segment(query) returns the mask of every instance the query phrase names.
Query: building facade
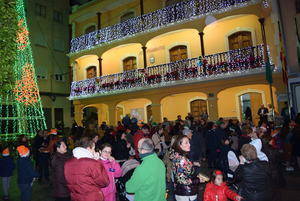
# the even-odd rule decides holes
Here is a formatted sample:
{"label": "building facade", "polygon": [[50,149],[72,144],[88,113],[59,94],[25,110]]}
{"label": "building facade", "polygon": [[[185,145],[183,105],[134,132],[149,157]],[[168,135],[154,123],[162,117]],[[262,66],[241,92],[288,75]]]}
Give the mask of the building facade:
{"label": "building facade", "polygon": [[66,98],[69,96],[70,88],[69,63],[66,54],[69,50],[69,29],[68,18],[70,10],[69,0],[53,0],[49,1],[45,0],[26,0],[26,11],[34,59],[35,65],[35,69],[45,117],[48,129],[55,127],[59,122],[63,122],[66,127],[70,127],[72,122],[71,119],[71,102]]}
{"label": "building facade", "polygon": [[[280,45],[278,41],[278,17],[274,13],[273,5],[276,1],[256,0],[216,0],[212,1],[200,0],[181,1],[167,0],[131,0],[113,1],[105,0],[90,2],[75,8],[70,16],[69,22],[72,26],[72,38],[69,56],[73,80],[69,99],[74,102],[75,112],[75,120],[79,125],[84,120],[94,120],[99,123],[105,121],[113,125],[125,115],[130,114],[142,121],[150,121],[161,122],[164,117],[174,121],[180,114],[184,117],[190,112],[196,117],[208,115],[209,119],[215,120],[220,117],[229,118],[243,119],[247,107],[251,108],[254,123],[258,121],[257,111],[261,104],[267,105],[272,103],[277,113],[283,106],[284,100],[278,98],[286,94],[286,88],[282,81],[280,54]],[[265,70],[269,60],[273,71],[273,82],[271,87],[266,80]]]}
{"label": "building facade", "polygon": [[292,113],[300,113],[300,0],[295,0],[287,1],[279,0],[278,3],[279,16],[282,22],[281,27],[282,25],[282,30],[283,36],[285,43],[283,44],[285,48],[285,54],[287,66],[288,73],[289,93],[289,98],[290,104],[293,108]]}

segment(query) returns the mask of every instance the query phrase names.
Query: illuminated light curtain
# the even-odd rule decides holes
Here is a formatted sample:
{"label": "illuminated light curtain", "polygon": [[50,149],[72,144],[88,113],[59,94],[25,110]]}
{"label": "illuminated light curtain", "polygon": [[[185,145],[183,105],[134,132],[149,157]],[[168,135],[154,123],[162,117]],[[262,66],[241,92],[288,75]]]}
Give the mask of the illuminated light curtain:
{"label": "illuminated light curtain", "polygon": [[[10,80],[13,80],[7,90],[1,92],[0,97],[1,104],[0,109],[0,140],[14,140],[23,134],[29,137],[35,136],[38,130],[46,129],[45,119],[43,113],[42,106],[36,79],[34,68],[34,64],[29,37],[29,32],[27,26],[25,14],[24,4],[23,0],[14,0],[16,1],[11,1],[9,6],[10,12],[15,12],[17,19],[16,21],[12,20],[10,21],[18,23],[15,27],[15,32],[11,32],[15,38],[11,43],[7,45],[8,50],[14,50],[14,61],[11,62],[9,72],[13,75]],[[15,26],[7,23],[3,25],[8,29]],[[0,6],[5,6],[2,3]]]}

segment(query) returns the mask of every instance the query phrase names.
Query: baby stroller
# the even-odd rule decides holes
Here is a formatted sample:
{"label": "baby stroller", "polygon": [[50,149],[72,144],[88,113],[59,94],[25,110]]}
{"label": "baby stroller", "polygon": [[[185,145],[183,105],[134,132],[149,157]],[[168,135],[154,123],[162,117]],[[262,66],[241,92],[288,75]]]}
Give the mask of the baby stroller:
{"label": "baby stroller", "polygon": [[140,165],[140,164],[137,160],[133,159],[128,159],[130,160],[125,161],[122,166],[122,177],[118,178],[116,181],[117,193],[118,191],[117,196],[119,201],[132,201],[134,197],[134,195],[131,195],[126,192],[125,184],[131,177],[136,167]]}

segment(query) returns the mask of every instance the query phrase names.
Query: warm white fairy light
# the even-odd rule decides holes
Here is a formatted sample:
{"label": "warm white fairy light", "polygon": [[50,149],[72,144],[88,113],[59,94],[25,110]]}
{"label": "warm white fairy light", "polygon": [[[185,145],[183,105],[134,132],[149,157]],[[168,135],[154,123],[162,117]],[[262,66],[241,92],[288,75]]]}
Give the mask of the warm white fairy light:
{"label": "warm white fairy light", "polygon": [[[73,53],[93,48],[101,45],[105,43],[106,44],[119,40],[134,36],[140,33],[151,32],[164,27],[196,19],[201,17],[218,13],[223,13],[238,8],[243,7],[261,2],[261,0],[191,0],[189,1],[184,1],[155,11],[147,14],[130,19],[124,22],[107,27],[73,39],[71,41],[71,48],[70,53]],[[266,0],[262,0],[264,5],[268,3]]]}
{"label": "warm white fairy light", "polygon": [[202,57],[183,60],[171,63],[154,66],[143,69],[138,69],[121,73],[104,76],[80,81],[76,81],[72,83],[71,90],[70,99],[77,99],[97,96],[101,95],[121,93],[125,91],[131,91],[145,88],[149,86],[154,87],[160,87],[168,85],[172,85],[181,82],[196,82],[200,80],[215,79],[244,75],[246,73],[263,71],[265,66],[264,61],[263,44],[255,47],[251,47],[205,56],[203,59]]}

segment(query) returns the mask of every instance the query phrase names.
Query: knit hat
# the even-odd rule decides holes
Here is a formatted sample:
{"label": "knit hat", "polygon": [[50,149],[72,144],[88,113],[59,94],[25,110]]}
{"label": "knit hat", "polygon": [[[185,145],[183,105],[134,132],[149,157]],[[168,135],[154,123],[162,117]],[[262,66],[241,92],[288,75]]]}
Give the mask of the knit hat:
{"label": "knit hat", "polygon": [[9,149],[7,148],[3,150],[2,153],[3,156],[9,156],[10,154]]}
{"label": "knit hat", "polygon": [[17,150],[18,152],[21,157],[27,157],[28,156],[30,151],[29,150],[28,148],[23,145],[19,146],[18,145]]}
{"label": "knit hat", "polygon": [[48,132],[49,135],[54,134],[52,135],[57,135],[57,129],[51,129],[50,132]]}

